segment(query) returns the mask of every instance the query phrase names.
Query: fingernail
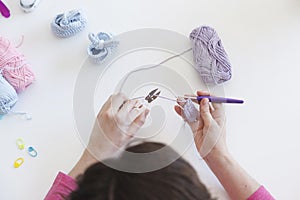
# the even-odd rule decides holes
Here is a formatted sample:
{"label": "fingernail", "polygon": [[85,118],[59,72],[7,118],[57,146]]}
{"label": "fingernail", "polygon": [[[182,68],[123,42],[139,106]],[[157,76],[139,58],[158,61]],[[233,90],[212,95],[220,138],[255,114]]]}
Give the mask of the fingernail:
{"label": "fingernail", "polygon": [[146,117],[150,112],[150,110],[148,109],[146,109],[145,114]]}
{"label": "fingernail", "polygon": [[185,101],[185,98],[181,97],[178,97],[177,100],[179,102]]}
{"label": "fingernail", "polygon": [[204,102],[201,104],[206,105],[207,105],[209,101],[207,98],[204,98],[202,102]]}

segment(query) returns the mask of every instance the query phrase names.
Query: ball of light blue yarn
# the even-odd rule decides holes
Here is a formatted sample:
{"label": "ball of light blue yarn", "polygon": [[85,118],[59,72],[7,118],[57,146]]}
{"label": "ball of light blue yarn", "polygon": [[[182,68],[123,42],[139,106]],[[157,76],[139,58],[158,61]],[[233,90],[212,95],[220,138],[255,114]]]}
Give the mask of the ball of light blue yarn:
{"label": "ball of light blue yarn", "polygon": [[84,29],[86,27],[87,21],[86,19],[80,10],[73,10],[65,13],[59,14],[54,18],[54,19],[51,24],[51,28],[55,35],[59,36],[57,37],[65,38],[73,36]]}
{"label": "ball of light blue yarn", "polygon": [[18,97],[16,92],[14,88],[10,85],[2,75],[1,73],[0,75],[0,115],[4,115],[8,113],[9,113],[12,108],[16,103],[18,101]]}
{"label": "ball of light blue yarn", "polygon": [[95,35],[96,34],[90,33],[88,36],[91,43],[88,47],[87,50],[87,52],[89,56],[94,62],[98,64],[103,62],[112,55],[117,46],[118,46],[119,42],[115,40],[114,36],[112,34],[104,32],[99,32],[99,33]]}

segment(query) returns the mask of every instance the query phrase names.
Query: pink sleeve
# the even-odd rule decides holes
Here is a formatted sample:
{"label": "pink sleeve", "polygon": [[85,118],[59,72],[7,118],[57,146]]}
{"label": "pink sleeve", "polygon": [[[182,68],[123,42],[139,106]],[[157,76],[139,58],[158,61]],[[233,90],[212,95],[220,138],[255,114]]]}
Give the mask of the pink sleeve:
{"label": "pink sleeve", "polygon": [[48,192],[44,200],[62,200],[66,198],[69,194],[77,188],[77,184],[75,180],[69,176],[61,172],[59,172],[52,186]]}
{"label": "pink sleeve", "polygon": [[262,186],[261,186],[246,200],[275,200],[275,198],[271,196],[271,194]]}

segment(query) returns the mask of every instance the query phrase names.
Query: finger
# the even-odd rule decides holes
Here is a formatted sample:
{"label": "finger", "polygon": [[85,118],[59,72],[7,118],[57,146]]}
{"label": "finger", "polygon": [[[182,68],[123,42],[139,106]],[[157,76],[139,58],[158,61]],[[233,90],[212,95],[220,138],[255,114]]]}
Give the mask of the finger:
{"label": "finger", "polygon": [[141,114],[145,112],[146,108],[145,106],[144,106],[140,108],[136,107],[130,112],[128,116],[129,118],[129,122],[131,123],[135,121]]}
{"label": "finger", "polygon": [[122,122],[126,124],[131,124],[131,123],[133,120],[129,118],[129,113],[134,112],[136,112],[138,109],[137,110],[136,106],[138,102],[138,100],[128,100],[128,102],[127,100],[119,110],[117,114],[118,120],[120,122]]}
{"label": "finger", "polygon": [[[211,103],[210,108],[212,110],[218,109],[222,109],[222,104],[220,103]],[[197,91],[197,95],[200,96],[207,96],[205,95],[210,96],[214,96],[209,93],[210,92],[204,91]]]}
{"label": "finger", "polygon": [[145,109],[140,115],[136,117],[132,124],[134,124],[140,126],[144,125],[145,122],[147,117],[150,112],[150,111],[149,109]]}
{"label": "finger", "polygon": [[177,105],[175,105],[174,108],[175,111],[178,115],[182,117],[182,107],[181,107]]}
{"label": "finger", "polygon": [[214,107],[214,109],[211,113],[214,119],[224,119],[225,115],[225,109],[223,105],[224,104],[219,103],[221,104],[216,106],[218,107]]}
{"label": "finger", "polygon": [[214,111],[223,111],[224,107],[222,103],[212,103],[212,105],[214,109]]}
{"label": "finger", "polygon": [[137,100],[137,102],[134,107],[139,108],[141,108],[145,105],[140,101],[142,100]]}
{"label": "finger", "polygon": [[112,96],[110,102],[112,111],[113,111],[114,116],[127,101],[129,99],[122,93],[118,93],[113,95]]}
{"label": "finger", "polygon": [[208,125],[208,127],[210,123],[212,119],[213,119],[211,114],[210,111],[209,104],[209,100],[206,98],[205,98],[201,100],[200,105],[201,103],[200,108],[200,115],[203,120],[204,124],[204,125]]}
{"label": "finger", "polygon": [[212,104],[210,102],[209,104],[209,109],[211,113],[215,110]]}
{"label": "finger", "polygon": [[[211,112],[212,111],[213,111],[217,109],[222,109],[223,105],[222,107],[222,103],[213,103],[213,101],[210,105]],[[215,95],[211,95],[209,96],[213,96]]]}
{"label": "finger", "polygon": [[149,109],[144,109],[146,110],[142,113],[133,121],[128,130],[128,132],[127,132],[130,137],[134,136],[141,127],[143,126],[150,111]]}
{"label": "finger", "polygon": [[[210,93],[206,91],[202,91],[200,90],[198,91],[197,92],[197,96],[210,96]],[[194,102],[200,105],[200,101],[198,101],[197,99],[192,102]]]}
{"label": "finger", "polygon": [[[222,104],[218,103],[211,103],[210,106],[211,111],[215,110],[216,109],[222,109]],[[197,91],[197,95],[200,96],[214,96],[209,93],[210,92],[204,91]]]}
{"label": "finger", "polygon": [[201,90],[197,91],[197,96],[208,96],[211,94],[209,92],[205,91],[199,91]]}
{"label": "finger", "polygon": [[205,91],[197,91],[196,94],[198,95],[191,94],[193,95],[186,95],[188,94],[184,95],[184,97],[188,98],[192,98],[191,99],[194,103],[199,104],[200,103],[197,99],[198,96],[208,96],[211,94],[209,92]]}

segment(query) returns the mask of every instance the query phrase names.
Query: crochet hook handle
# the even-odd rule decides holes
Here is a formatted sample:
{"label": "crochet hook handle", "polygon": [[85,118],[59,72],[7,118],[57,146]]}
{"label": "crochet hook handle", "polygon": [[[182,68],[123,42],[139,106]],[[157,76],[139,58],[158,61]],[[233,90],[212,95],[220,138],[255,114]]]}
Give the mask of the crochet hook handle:
{"label": "crochet hook handle", "polygon": [[209,99],[209,102],[216,103],[236,103],[241,104],[245,102],[242,100],[237,99],[225,98],[221,97],[207,96],[203,95],[205,96],[197,96],[197,100],[200,101],[205,98]]}
{"label": "crochet hook handle", "polygon": [[0,0],[0,11],[2,15],[6,18],[10,17],[10,11],[6,5]]}

